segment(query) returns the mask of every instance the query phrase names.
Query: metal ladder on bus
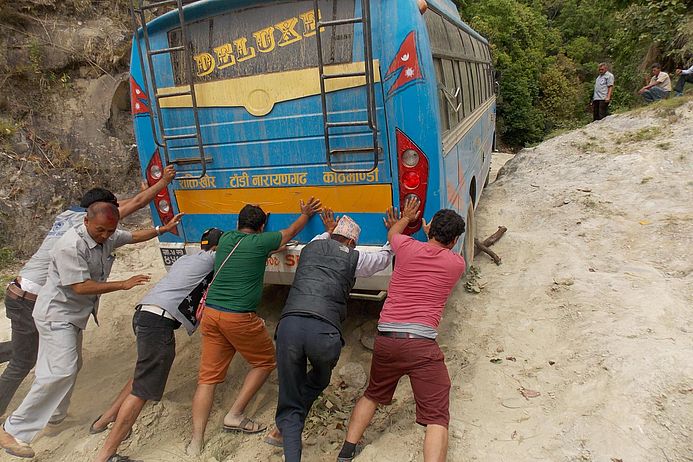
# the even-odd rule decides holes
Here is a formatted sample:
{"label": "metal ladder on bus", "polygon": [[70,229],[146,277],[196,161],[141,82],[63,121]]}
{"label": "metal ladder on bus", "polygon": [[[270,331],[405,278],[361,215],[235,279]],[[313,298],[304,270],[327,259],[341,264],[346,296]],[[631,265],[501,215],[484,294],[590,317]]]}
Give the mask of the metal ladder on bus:
{"label": "metal ladder on bus", "polygon": [[[186,175],[185,179],[198,179],[205,176],[208,160],[205,155],[201,134],[192,63],[192,45],[183,10],[183,3],[191,3],[183,0],[159,0],[155,1],[139,0],[130,0],[130,9],[135,40],[140,40],[138,31],[141,27],[144,42],[147,68],[151,81],[152,92],[149,91],[149,85],[146,72],[143,72],[143,82],[145,94],[154,99],[155,109],[150,118],[154,140],[157,146],[163,151],[166,164],[201,164],[201,173],[197,176],[190,176]],[[178,13],[181,31],[181,45],[158,49],[151,49],[145,13],[149,10],[167,6],[175,6]],[[189,89],[160,95],[153,60],[154,56],[173,53],[183,53],[182,63],[184,67],[185,83]],[[172,135],[167,135],[161,109],[160,100],[180,96],[190,96],[194,122],[194,132]],[[169,142],[186,139],[194,140],[199,153],[199,158],[180,159],[171,161],[169,154]],[[145,60],[141,46],[138,49],[141,69],[145,71]],[[157,137],[157,126],[161,135],[162,141]]]}
{"label": "metal ladder on bus", "polygon": [[[346,172],[371,172],[377,168],[380,154],[383,149],[379,147],[376,106],[372,41],[370,11],[370,0],[361,0],[361,17],[338,19],[322,21],[320,17],[319,6],[319,0],[313,0],[316,23],[316,37],[323,120],[327,164],[331,171]],[[325,66],[323,58],[323,45],[320,31],[324,27],[333,27],[350,24],[362,24],[364,45],[364,72],[349,72],[325,74]],[[367,120],[344,122],[332,122],[329,117],[330,113],[327,106],[326,81],[331,79],[348,78],[352,77],[365,77],[367,97]],[[361,127],[366,125],[372,133],[373,141],[372,146],[338,149],[332,149],[330,139],[333,135],[330,129],[344,127]],[[335,169],[333,162],[333,156],[348,154],[370,153],[374,153],[372,165],[369,169]]]}

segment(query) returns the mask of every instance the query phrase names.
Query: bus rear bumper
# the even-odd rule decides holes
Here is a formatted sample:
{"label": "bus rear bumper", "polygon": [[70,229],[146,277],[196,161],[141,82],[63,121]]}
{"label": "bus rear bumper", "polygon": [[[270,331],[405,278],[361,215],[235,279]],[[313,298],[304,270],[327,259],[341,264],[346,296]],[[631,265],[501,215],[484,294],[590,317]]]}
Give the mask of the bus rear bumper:
{"label": "bus rear bumper", "polygon": [[[264,280],[265,284],[291,285],[304,245],[298,245],[272,255],[268,257]],[[159,243],[166,270],[181,256],[185,254],[191,254],[199,251],[199,244],[167,243]],[[392,263],[388,268],[368,278],[358,278],[353,290],[370,291],[385,291],[388,287],[392,272]],[[372,252],[381,250],[381,246],[357,246],[356,249],[361,252]]]}

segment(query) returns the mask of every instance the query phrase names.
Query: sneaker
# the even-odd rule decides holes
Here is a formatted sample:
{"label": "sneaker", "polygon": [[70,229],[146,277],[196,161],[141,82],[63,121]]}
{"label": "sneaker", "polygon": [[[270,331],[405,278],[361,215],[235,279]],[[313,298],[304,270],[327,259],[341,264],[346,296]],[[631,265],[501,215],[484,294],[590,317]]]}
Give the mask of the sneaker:
{"label": "sneaker", "polygon": [[5,452],[16,457],[25,458],[33,458],[36,454],[29,444],[23,442],[17,439],[5,431],[4,427],[0,427],[0,446],[5,449]]}
{"label": "sneaker", "polygon": [[355,450],[353,456],[349,457],[339,457],[338,455],[337,462],[352,462],[362,451],[364,447],[364,443],[360,442],[356,444]]}

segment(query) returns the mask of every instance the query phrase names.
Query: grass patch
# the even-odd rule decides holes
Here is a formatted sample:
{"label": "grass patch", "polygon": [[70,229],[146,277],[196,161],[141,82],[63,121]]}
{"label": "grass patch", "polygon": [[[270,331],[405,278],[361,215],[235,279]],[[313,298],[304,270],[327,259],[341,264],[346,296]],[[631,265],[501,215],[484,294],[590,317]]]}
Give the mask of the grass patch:
{"label": "grass patch", "polygon": [[591,141],[585,142],[572,142],[571,145],[576,148],[581,152],[586,154],[591,153],[606,153],[606,148],[598,143]]}
{"label": "grass patch", "polygon": [[0,139],[4,139],[12,137],[17,131],[17,126],[10,120],[4,118],[0,118]]}
{"label": "grass patch", "polygon": [[667,150],[671,149],[673,143],[667,142],[656,143],[656,147],[663,150]]}
{"label": "grass patch", "polygon": [[627,132],[623,134],[616,138],[615,143],[618,145],[626,143],[634,143],[652,140],[658,138],[663,134],[664,130],[660,127],[656,126],[642,128],[636,131]]}
{"label": "grass patch", "polygon": [[653,179],[654,178],[649,176],[647,177],[642,178],[640,183],[642,184],[646,184],[647,183]]}

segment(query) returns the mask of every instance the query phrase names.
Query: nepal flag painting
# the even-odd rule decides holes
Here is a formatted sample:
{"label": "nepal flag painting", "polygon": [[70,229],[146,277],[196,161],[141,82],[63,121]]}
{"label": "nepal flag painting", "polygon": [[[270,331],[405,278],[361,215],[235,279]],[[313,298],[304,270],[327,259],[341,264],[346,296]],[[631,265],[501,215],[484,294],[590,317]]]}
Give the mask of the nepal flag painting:
{"label": "nepal flag painting", "polygon": [[384,80],[389,79],[396,75],[399,75],[388,91],[389,96],[415,82],[424,80],[421,70],[416,45],[416,32],[412,31],[407,36],[402,43],[394,59],[390,65]]}

